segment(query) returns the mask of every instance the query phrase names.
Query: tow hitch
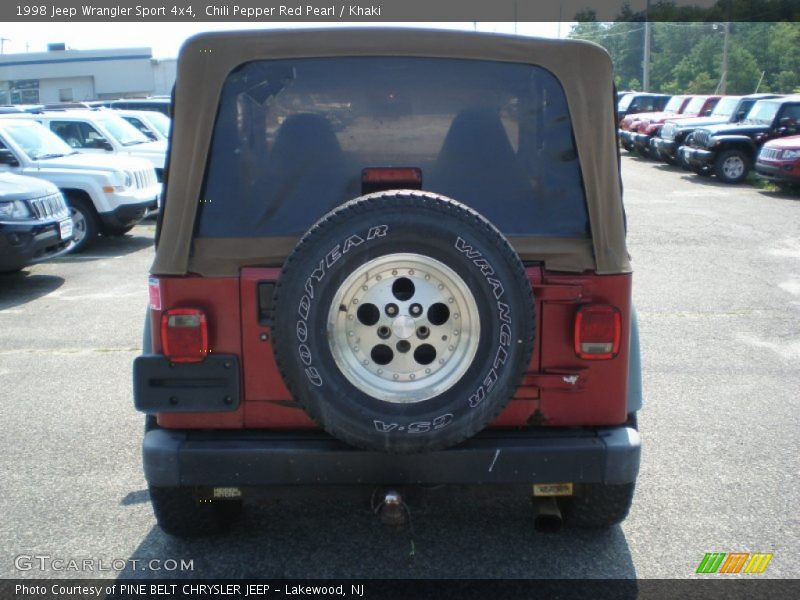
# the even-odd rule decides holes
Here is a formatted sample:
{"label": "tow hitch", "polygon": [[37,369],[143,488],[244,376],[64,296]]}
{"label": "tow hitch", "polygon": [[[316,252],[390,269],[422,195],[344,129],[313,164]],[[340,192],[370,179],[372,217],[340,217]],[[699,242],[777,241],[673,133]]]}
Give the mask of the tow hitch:
{"label": "tow hitch", "polygon": [[373,509],[383,524],[391,527],[400,528],[408,522],[409,511],[399,492],[395,490],[388,490],[384,493],[382,501],[378,504]]}

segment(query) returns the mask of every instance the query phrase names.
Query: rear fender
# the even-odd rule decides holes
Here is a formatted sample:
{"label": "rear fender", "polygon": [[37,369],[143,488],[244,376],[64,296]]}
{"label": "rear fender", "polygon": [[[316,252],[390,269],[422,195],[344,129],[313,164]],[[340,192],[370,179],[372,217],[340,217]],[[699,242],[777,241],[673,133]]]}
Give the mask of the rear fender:
{"label": "rear fender", "polygon": [[635,413],[641,409],[643,405],[643,393],[638,321],[636,310],[632,305],[631,310],[630,339],[629,354],[628,377],[627,414]]}

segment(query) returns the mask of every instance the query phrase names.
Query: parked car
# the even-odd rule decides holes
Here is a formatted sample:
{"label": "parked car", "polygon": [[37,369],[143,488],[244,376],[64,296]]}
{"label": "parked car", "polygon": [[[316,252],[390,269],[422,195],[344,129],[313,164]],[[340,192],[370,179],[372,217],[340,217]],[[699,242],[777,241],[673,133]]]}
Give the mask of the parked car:
{"label": "parked car", "polygon": [[[644,156],[650,156],[655,158],[655,150],[651,147],[651,143],[660,131],[666,120],[675,116],[665,112],[642,117],[637,124],[635,131],[631,131],[629,139],[635,151]],[[716,95],[697,95],[690,96],[690,100],[680,114],[684,117],[693,117],[708,116],[719,101],[721,97]]]}
{"label": "parked car", "polygon": [[638,92],[630,92],[619,97],[617,111],[619,121],[628,115],[644,113],[663,111],[671,96],[667,94],[661,94]]}
{"label": "parked car", "polygon": [[113,111],[127,121],[152,141],[157,141],[168,142],[171,120],[160,112],[154,111],[116,109]]}
{"label": "parked car", "polygon": [[637,133],[638,125],[643,119],[652,118],[658,119],[662,117],[670,118],[683,113],[691,98],[690,96],[682,95],[671,97],[662,111],[648,112],[626,115],[620,122],[618,133],[619,140],[622,147],[631,153],[634,149],[633,142],[633,136]]}
{"label": "parked car", "polygon": [[113,109],[117,109],[155,111],[163,114],[168,117],[171,116],[170,111],[171,101],[169,97],[160,97],[138,98],[113,100],[106,103],[107,106]]}
{"label": "parked car", "polygon": [[[181,177],[169,177],[151,278],[142,354],[134,362],[134,403],[147,416],[143,448],[144,470],[156,519],[173,536],[207,534],[224,525],[252,486],[350,484],[381,486],[432,484],[532,484],[537,526],[556,528],[563,519],[580,526],[607,527],[623,520],[631,504],[641,451],[635,416],[641,405],[639,357],[616,145],[611,57],[599,46],[579,41],[523,38],[458,32],[352,29],[229,33],[199,35],[182,46],[175,99],[170,168]],[[348,103],[355,118],[334,125],[327,116]],[[398,496],[381,493],[380,501],[398,507]]]}
{"label": "parked car", "polygon": [[755,167],[757,174],[761,177],[780,184],[800,184],[800,135],[776,139],[765,143],[759,152]]}
{"label": "parked car", "polygon": [[33,115],[9,115],[9,117],[33,118],[52,131],[68,144],[74,150],[83,153],[127,155],[144,159],[153,164],[159,183],[162,179],[166,156],[166,141],[152,141],[114,111],[105,109],[99,110],[70,109],[61,111],[49,111]]}
{"label": "parked car", "polygon": [[697,129],[692,136],[690,145],[684,145],[679,149],[685,161],[698,175],[714,175],[721,181],[727,183],[737,183],[744,180],[752,168],[761,146],[771,139],[799,134],[800,112],[800,95],[757,101],[742,123],[713,125]]}
{"label": "parked car", "polygon": [[33,263],[58,256],[70,250],[73,245],[72,219],[60,191],[52,184],[41,179],[16,175],[6,172],[0,172],[0,273],[16,272]]}
{"label": "parked car", "polygon": [[151,164],[145,160],[129,156],[81,154],[72,149],[61,139],[36,121],[3,117],[0,120],[0,171],[33,176],[50,181],[62,191],[72,214],[74,226],[73,236],[76,251],[83,249],[93,242],[98,234],[117,235],[129,230],[144,217],[147,211],[156,209],[161,188]]}
{"label": "parked car", "polygon": [[763,99],[776,98],[781,96],[776,94],[754,94],[745,96],[725,96],[720,99],[709,116],[704,116],[670,119],[665,122],[659,134],[651,140],[651,154],[670,164],[678,163],[678,150],[690,134],[700,127],[726,123],[737,123],[743,120],[756,101]]}
{"label": "parked car", "polygon": [[43,109],[43,105],[35,104],[15,104],[11,105],[0,105],[0,114],[32,113],[39,112]]}

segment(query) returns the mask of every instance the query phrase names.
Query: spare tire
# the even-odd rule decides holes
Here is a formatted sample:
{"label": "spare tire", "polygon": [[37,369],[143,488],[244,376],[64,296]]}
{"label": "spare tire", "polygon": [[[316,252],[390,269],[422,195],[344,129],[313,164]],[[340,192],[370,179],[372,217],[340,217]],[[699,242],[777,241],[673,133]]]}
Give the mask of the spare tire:
{"label": "spare tire", "polygon": [[425,452],[452,446],[485,428],[510,400],[530,361],[535,333],[533,294],[523,264],[502,234],[477,212],[451,199],[421,191],[389,191],[362,196],[328,213],[305,234],[285,263],[275,291],[274,347],[279,369],[293,397],[328,433],[354,446],[391,453]]}

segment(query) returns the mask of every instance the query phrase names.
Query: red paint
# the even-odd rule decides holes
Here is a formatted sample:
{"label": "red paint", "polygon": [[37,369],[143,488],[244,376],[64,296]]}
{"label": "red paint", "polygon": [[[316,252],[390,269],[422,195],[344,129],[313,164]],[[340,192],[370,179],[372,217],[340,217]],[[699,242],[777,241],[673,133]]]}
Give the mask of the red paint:
{"label": "red paint", "polygon": [[[205,313],[208,326],[208,339],[209,353],[220,353],[242,355],[240,313],[239,278],[205,278],[189,276],[191,277],[160,277],[161,305],[163,310],[150,310],[154,352],[161,352],[160,324],[162,312],[170,309],[191,307],[201,309]],[[240,406],[236,411],[220,413],[175,413],[158,415],[158,422],[160,426],[168,428],[184,428],[201,429],[218,428],[223,429],[242,428],[244,419],[244,407]]]}
{"label": "red paint", "polygon": [[[564,274],[544,272],[538,267],[529,267],[527,271],[536,296],[537,338],[528,371],[513,398],[490,427],[516,428],[532,425],[582,426],[619,424],[625,422],[631,285],[631,275]],[[235,353],[241,357],[244,372],[242,384],[244,400],[237,411],[229,413],[181,413],[159,415],[159,425],[172,428],[230,428],[305,429],[317,427],[291,398],[274,361],[270,328],[258,323],[257,282],[277,280],[280,270],[273,268],[244,268],[240,278],[160,278],[162,309],[189,307],[202,308],[207,316],[210,352]],[[621,318],[620,346],[617,356],[609,360],[582,360],[574,352],[574,328],[578,308],[588,304],[608,304],[620,310]],[[158,329],[161,311],[151,310],[155,352],[162,351]]]}

